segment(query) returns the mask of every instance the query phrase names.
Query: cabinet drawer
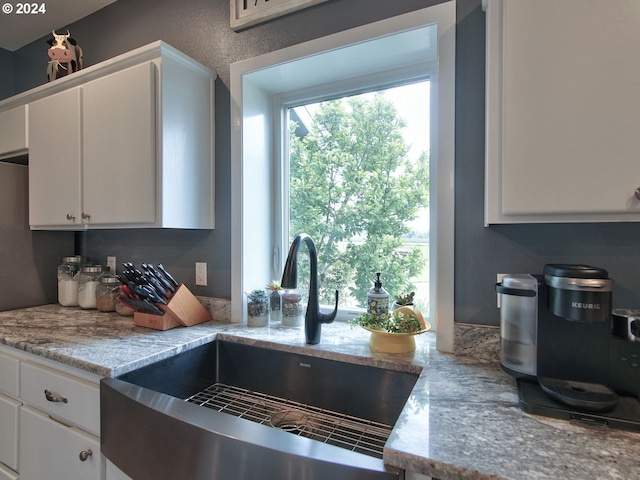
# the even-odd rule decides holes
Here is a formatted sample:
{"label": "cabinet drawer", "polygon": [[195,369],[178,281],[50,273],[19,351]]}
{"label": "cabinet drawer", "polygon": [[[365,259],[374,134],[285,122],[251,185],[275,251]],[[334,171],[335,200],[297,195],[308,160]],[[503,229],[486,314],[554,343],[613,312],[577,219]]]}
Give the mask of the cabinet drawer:
{"label": "cabinet drawer", "polygon": [[100,434],[99,419],[100,414],[99,405],[99,385],[26,361],[21,364],[21,399],[56,418],[69,422],[95,435]]}
{"label": "cabinet drawer", "polygon": [[4,353],[0,353],[0,392],[6,393],[10,395],[18,397],[19,395],[19,370],[20,360],[16,357]]}
{"label": "cabinet drawer", "polygon": [[0,113],[0,158],[24,151],[28,148],[27,123],[27,106],[23,105]]}
{"label": "cabinet drawer", "polygon": [[[21,404],[13,399],[0,395],[0,462],[10,467],[11,469],[18,470],[18,421]],[[0,479],[4,478],[0,473]]]}
{"label": "cabinet drawer", "polygon": [[0,465],[0,480],[18,480],[19,478],[18,474],[15,472],[7,468],[2,465]]}
{"label": "cabinet drawer", "polygon": [[66,480],[102,480],[104,476],[104,460],[100,452],[99,439],[74,428],[69,427],[57,422],[35,410],[25,406],[21,409],[20,418],[20,480],[41,480],[45,479]]}

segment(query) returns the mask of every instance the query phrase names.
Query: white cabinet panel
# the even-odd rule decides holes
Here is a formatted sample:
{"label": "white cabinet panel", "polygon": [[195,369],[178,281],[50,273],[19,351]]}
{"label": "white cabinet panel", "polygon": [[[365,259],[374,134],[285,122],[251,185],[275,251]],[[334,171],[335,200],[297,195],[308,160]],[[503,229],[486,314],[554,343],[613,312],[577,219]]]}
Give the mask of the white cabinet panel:
{"label": "white cabinet panel", "polygon": [[17,473],[7,468],[2,465],[0,465],[0,480],[19,480],[19,477]]}
{"label": "white cabinet panel", "polygon": [[16,397],[19,395],[19,373],[20,359],[11,355],[3,353],[0,353],[0,391]]}
{"label": "white cabinet panel", "polygon": [[25,406],[21,408],[20,423],[20,480],[102,480],[104,470],[104,461],[100,453],[99,439],[76,429],[68,427],[51,419],[35,410]]}
{"label": "white cabinet panel", "polygon": [[27,121],[28,106],[23,105],[0,113],[0,158],[8,157],[20,153],[24,153],[28,146]]}
{"label": "white cabinet panel", "polygon": [[640,186],[640,94],[637,87],[640,83],[640,64],[635,60],[640,39],[640,3],[635,0],[593,0],[586,9],[582,0],[520,0],[516,2],[490,0],[487,13],[487,150],[486,223],[565,221],[640,221],[640,201],[634,194]]}
{"label": "white cabinet panel", "polygon": [[30,105],[29,130],[32,139],[29,152],[29,225],[80,225],[82,209],[81,194],[81,92],[79,88],[74,88],[34,102]]}
{"label": "white cabinet panel", "polygon": [[91,224],[112,224],[116,223],[151,224],[155,222],[156,162],[155,65],[152,61],[142,64],[88,83],[83,87],[83,179],[84,211],[91,215]]}
{"label": "white cabinet panel", "polygon": [[99,420],[100,415],[99,404],[99,386],[83,380],[26,361],[22,363],[21,372],[21,397],[24,401],[51,415],[55,418],[59,418],[78,426],[91,433],[99,435],[100,431]]}
{"label": "white cabinet panel", "polygon": [[18,436],[19,414],[21,403],[0,394],[0,462],[14,470],[18,470]]}

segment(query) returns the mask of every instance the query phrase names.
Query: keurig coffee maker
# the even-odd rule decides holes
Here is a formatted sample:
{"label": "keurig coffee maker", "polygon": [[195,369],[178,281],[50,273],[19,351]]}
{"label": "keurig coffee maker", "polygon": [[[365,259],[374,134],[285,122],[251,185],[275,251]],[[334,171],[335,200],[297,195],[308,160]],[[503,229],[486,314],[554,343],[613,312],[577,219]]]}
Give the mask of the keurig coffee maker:
{"label": "keurig coffee maker", "polygon": [[612,295],[614,283],[605,269],[582,265],[546,264],[541,275],[519,274],[505,276],[495,290],[501,294],[501,366],[508,373],[517,378],[521,406],[525,411],[562,418],[579,420],[633,430],[640,431],[640,343],[634,333],[640,326],[627,318],[614,322],[612,312]]}

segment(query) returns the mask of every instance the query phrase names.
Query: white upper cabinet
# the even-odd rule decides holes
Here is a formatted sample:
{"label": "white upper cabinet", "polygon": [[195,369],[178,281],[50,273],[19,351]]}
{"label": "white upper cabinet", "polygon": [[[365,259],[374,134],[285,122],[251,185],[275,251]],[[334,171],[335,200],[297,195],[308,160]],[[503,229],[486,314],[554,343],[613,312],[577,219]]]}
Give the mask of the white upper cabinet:
{"label": "white upper cabinet", "polygon": [[79,225],[81,217],[81,89],[75,88],[30,103],[29,131],[34,139],[30,146],[29,155],[29,211],[30,225]]}
{"label": "white upper cabinet", "polygon": [[210,229],[214,228],[214,73],[162,42],[152,44],[73,74],[0,103],[0,117],[5,107],[20,101],[28,103],[29,173],[29,215],[31,229],[70,230],[109,228],[165,228]]}
{"label": "white upper cabinet", "polygon": [[0,112],[0,159],[6,158],[26,153],[28,146],[27,123],[27,105],[23,105],[4,111]]}
{"label": "white upper cabinet", "polygon": [[521,0],[515,1],[489,0],[484,2],[487,16],[487,106],[485,223],[640,221],[640,63],[637,58],[640,41],[640,3],[636,0]]}

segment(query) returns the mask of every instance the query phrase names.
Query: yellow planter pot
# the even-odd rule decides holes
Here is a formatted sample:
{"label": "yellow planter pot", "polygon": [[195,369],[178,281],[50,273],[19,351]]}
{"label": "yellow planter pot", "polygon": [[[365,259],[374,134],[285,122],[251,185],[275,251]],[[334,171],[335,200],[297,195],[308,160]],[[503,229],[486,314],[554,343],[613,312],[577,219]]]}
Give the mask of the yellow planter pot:
{"label": "yellow planter pot", "polygon": [[412,333],[393,333],[379,330],[375,330],[364,327],[362,327],[371,332],[369,344],[372,351],[396,354],[414,352],[416,347],[414,336],[425,332],[430,329],[430,325],[427,322],[426,328],[418,332]]}

